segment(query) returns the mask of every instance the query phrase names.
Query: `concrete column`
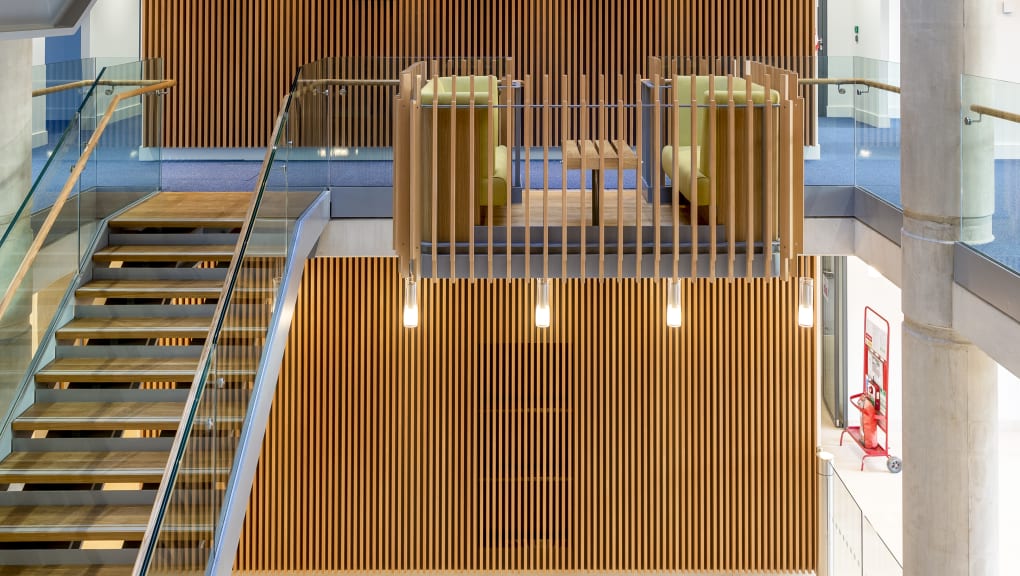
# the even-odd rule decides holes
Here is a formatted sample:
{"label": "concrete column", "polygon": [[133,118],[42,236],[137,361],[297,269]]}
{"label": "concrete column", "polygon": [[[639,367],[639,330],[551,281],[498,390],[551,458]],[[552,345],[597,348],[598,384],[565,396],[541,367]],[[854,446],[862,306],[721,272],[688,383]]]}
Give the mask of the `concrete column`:
{"label": "concrete column", "polygon": [[[31,124],[32,116],[31,79],[32,43],[30,39],[0,42],[0,108],[0,234],[7,230],[14,214],[31,187]],[[11,398],[31,355],[30,328],[28,321],[29,308],[27,290],[24,295],[14,302],[0,322],[0,419],[5,414]],[[31,231],[27,219],[21,219],[12,229],[0,252],[0,296],[5,291],[31,240]]]}
{"label": "concrete column", "polygon": [[917,576],[935,574],[974,575],[995,574],[998,560],[995,503],[997,496],[996,384],[994,362],[953,330],[952,299],[953,243],[961,238],[962,207],[960,177],[961,140],[960,119],[960,76],[964,71],[965,38],[964,13],[960,0],[901,0],[902,169],[901,174],[904,220],[902,232],[903,386],[903,456],[904,575]]}
{"label": "concrete column", "polygon": [[31,121],[32,117],[31,78],[32,47],[31,40],[0,41],[0,70],[4,79],[0,86],[0,125],[4,126],[0,133],[0,150],[5,151],[0,156],[0,221],[6,226],[31,184]]}

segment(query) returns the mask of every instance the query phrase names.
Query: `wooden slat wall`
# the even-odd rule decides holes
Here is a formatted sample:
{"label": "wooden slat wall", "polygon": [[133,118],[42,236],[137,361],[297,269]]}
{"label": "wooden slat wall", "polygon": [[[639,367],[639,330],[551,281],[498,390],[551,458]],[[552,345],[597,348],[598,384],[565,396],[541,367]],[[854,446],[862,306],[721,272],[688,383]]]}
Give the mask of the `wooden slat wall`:
{"label": "wooden slat wall", "polygon": [[[814,570],[816,525],[813,331],[795,325],[797,280],[685,280],[683,326],[672,330],[665,326],[665,280],[571,280],[552,283],[552,327],[538,330],[533,324],[533,286],[528,280],[419,281],[421,322],[416,330],[401,327],[401,284],[395,258],[314,259],[308,262],[237,559],[238,569],[423,571],[428,570]],[[814,273],[812,260],[801,260],[801,274]]]}
{"label": "wooden slat wall", "polygon": [[[636,77],[644,76],[648,56],[748,57],[773,58],[770,63],[797,71],[801,77],[811,77],[815,11],[812,0],[605,0],[490,0],[482,3],[459,0],[390,0],[385,2],[317,0],[142,0],[143,57],[164,57],[167,77],[177,79],[180,87],[167,96],[164,142],[168,146],[265,146],[283,94],[299,65],[325,57],[358,57],[369,66],[374,56],[454,57],[514,56],[517,77],[569,76],[574,79],[568,98],[576,100],[585,82],[588,94],[596,94],[597,76],[603,73],[610,84],[610,100],[637,101]],[[552,86],[552,102],[561,101],[560,87]],[[368,68],[361,77],[374,77]]]}

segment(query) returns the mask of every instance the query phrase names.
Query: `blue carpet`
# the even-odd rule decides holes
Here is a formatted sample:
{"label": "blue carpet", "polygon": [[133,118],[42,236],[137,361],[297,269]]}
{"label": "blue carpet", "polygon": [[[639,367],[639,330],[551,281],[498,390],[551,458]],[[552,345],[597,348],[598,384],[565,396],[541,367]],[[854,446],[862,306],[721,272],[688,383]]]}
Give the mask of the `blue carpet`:
{"label": "blue carpet", "polygon": [[992,232],[995,238],[992,242],[979,245],[971,245],[974,249],[1016,272],[1020,272],[1020,160],[995,160],[995,210],[992,221]]}
{"label": "blue carpet", "polygon": [[894,205],[901,206],[900,195],[900,120],[892,119],[888,128],[878,128],[847,118],[819,118],[819,132],[820,159],[805,161],[805,185],[836,185],[849,186],[856,185],[869,190]]}

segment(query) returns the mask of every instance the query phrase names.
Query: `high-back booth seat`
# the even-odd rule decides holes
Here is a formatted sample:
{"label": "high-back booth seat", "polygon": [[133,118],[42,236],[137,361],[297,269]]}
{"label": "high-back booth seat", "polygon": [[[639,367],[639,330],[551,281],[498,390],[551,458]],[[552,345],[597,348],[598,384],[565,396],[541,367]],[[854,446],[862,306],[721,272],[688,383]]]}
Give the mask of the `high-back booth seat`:
{"label": "high-back booth seat", "polygon": [[[699,107],[695,109],[697,121],[696,132],[697,141],[691,144],[691,76],[678,76],[673,78],[673,89],[677,91],[681,105],[674,120],[667,120],[670,131],[661,152],[661,170],[672,179],[672,189],[699,206],[709,206],[711,196],[709,156],[708,152],[709,110],[707,106],[712,98],[716,103],[716,134],[714,150],[716,169],[716,224],[725,222],[730,200],[727,193],[731,178],[727,162],[730,147],[729,136],[728,77],[716,75],[714,86],[710,86],[710,76],[694,76],[695,93]],[[746,137],[747,124],[746,109],[747,101],[745,80],[736,76],[733,81],[734,119],[734,166],[735,190],[734,199],[742,207],[747,200],[748,178],[752,190],[753,214],[761,214],[761,197],[764,189],[763,162],[765,87],[752,83],[753,126],[755,131],[751,149],[753,167],[749,171],[747,165],[748,149]],[[745,235],[746,223],[742,210],[737,210],[738,217],[734,238],[741,239]],[[772,145],[779,149],[778,108],[769,105],[775,124]],[[696,196],[691,189],[691,145],[695,146],[696,173]],[[708,208],[699,211],[699,222],[708,223]],[[772,89],[770,102],[777,105],[780,98],[779,92]],[[769,175],[778,184],[778,169],[774,165]],[[761,218],[755,219],[755,230],[760,231]],[[677,174],[673,174],[675,153],[677,153]],[[674,149],[673,142],[680,144]]]}
{"label": "high-back booth seat", "polygon": [[[422,122],[419,165],[423,170],[421,204],[425,213],[424,236],[431,239],[432,170],[436,170],[437,218],[437,238],[441,241],[450,241],[450,217],[455,217],[455,241],[469,241],[471,226],[484,223],[493,206],[506,206],[508,197],[507,147],[500,144],[501,114],[496,105],[499,99],[497,78],[493,76],[456,77],[456,86],[452,77],[441,77],[427,82],[421,90]],[[456,184],[454,206],[450,207],[450,188]],[[474,96],[474,119],[471,111],[472,89]],[[433,132],[435,132],[435,152],[433,156]],[[452,115],[455,115],[455,126],[451,127]],[[472,196],[476,210],[472,214]],[[491,204],[489,189],[491,181]],[[433,106],[439,106],[434,113]]]}

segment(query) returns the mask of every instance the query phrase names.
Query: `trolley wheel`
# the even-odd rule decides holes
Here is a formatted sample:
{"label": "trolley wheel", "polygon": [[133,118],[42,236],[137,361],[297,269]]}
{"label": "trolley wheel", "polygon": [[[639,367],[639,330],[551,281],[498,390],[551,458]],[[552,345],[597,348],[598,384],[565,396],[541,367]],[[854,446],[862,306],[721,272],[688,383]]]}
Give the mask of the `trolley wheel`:
{"label": "trolley wheel", "polygon": [[889,456],[887,460],[887,467],[890,472],[895,474],[901,472],[902,468],[902,461],[899,457],[893,456]]}

